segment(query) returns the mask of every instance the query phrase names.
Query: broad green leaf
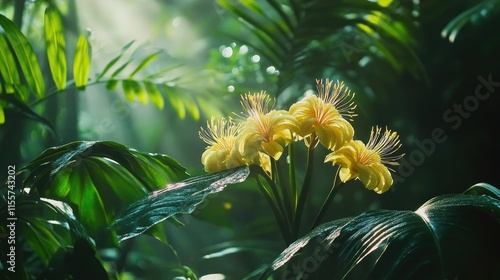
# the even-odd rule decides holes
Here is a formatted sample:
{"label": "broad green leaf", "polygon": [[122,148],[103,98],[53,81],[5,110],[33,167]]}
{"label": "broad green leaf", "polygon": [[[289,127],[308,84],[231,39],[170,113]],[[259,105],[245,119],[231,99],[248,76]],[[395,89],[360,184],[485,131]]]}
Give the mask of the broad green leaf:
{"label": "broad green leaf", "polygon": [[4,80],[6,93],[11,93],[15,91],[13,85],[17,85],[20,84],[20,80],[16,65],[16,63],[7,43],[3,35],[0,33],[0,74]]}
{"label": "broad green leaf", "polygon": [[[45,94],[45,87],[43,78],[38,60],[32,46],[24,35],[14,23],[0,13],[0,25],[4,30],[7,38],[16,56],[25,78],[30,88],[34,93],[37,98],[42,98]],[[7,63],[11,63],[8,60]]]}
{"label": "broad green leaf", "polygon": [[164,101],[160,91],[159,90],[157,85],[152,82],[148,81],[144,81],[143,83],[145,89],[148,94],[149,98],[155,106],[161,110],[164,106]]}
{"label": "broad green leaf", "polygon": [[448,39],[452,43],[454,42],[458,34],[465,25],[470,22],[476,17],[480,17],[480,15],[486,15],[490,13],[495,14],[490,11],[495,8],[495,3],[500,1],[480,1],[478,4],[468,9],[457,16],[450,21],[443,29],[441,33],[441,36]]}
{"label": "broad green leaf", "polygon": [[[457,275],[469,279],[498,278],[500,274],[498,248],[500,248],[500,200],[495,196],[498,192],[494,187],[483,184],[474,186],[463,194],[438,196],[428,201],[415,211],[377,210],[366,212],[356,217],[329,222],[319,226],[309,233],[294,242],[279,255],[269,266],[263,267],[250,274],[246,279],[265,279],[275,273],[281,273],[284,279],[296,279],[296,277],[319,277],[328,275],[328,279],[454,279]],[[315,262],[315,269],[310,269],[309,262]],[[283,271],[287,264],[293,264]],[[474,255],[474,260],[469,259]]]}
{"label": "broad green leaf", "polygon": [[29,172],[24,184],[24,188],[29,188],[43,196],[53,198],[74,205],[76,215],[92,236],[105,229],[114,221],[116,213],[121,211],[129,204],[141,198],[149,192],[164,187],[168,182],[177,181],[186,177],[185,169],[170,157],[158,154],[142,153],[110,141],[94,142],[79,141],[48,149],[20,171]]}
{"label": "broad green leaf", "polygon": [[[16,221],[16,232],[25,239],[31,248],[44,264],[48,264],[51,259],[59,249],[68,250],[74,241],[74,240],[79,239],[91,240],[83,227],[73,214],[72,209],[66,204],[62,202],[43,198],[39,199],[35,196],[23,193],[16,195],[16,215],[18,218]],[[7,207],[0,208],[0,216],[5,219],[7,213]],[[2,227],[6,227],[5,223]]]}
{"label": "broad green leaf", "polygon": [[133,80],[127,79],[126,79],[122,81],[122,87],[126,97],[128,101],[133,102],[136,96],[140,102],[144,104],[147,104],[149,100],[148,97],[147,93],[142,87],[139,82]]}
{"label": "broad green leaf", "polygon": [[91,50],[90,45],[87,38],[85,34],[81,34],[77,42],[74,61],[73,69],[75,84],[77,88],[83,90],[87,84],[90,71],[91,61]]}
{"label": "broad green leaf", "polygon": [[120,54],[114,58],[106,65],[104,69],[99,75],[96,79],[96,81],[98,81],[109,71],[124,54],[132,45],[135,41],[136,40],[134,40],[125,45],[122,49]]}
{"label": "broad green leaf", "polygon": [[177,214],[188,214],[193,212],[199,204],[203,202],[207,196],[223,191],[227,185],[242,182],[249,176],[249,168],[245,166],[210,174],[193,177],[177,183],[169,184],[163,189],[153,192],[129,206],[116,221],[112,228],[116,230],[119,240],[122,241],[134,237],[144,232],[152,226],[161,222]]}
{"label": "broad green leaf", "polygon": [[131,79],[140,71],[143,69],[157,58],[161,53],[162,52],[157,52],[155,53],[150,55],[143,60],[129,76],[128,78]]}
{"label": "broad green leaf", "polygon": [[48,7],[45,12],[44,24],[45,30],[45,34],[46,48],[48,60],[54,82],[58,90],[62,90],[66,87],[67,71],[67,66],[65,52],[65,42],[63,28],[61,20],[58,11],[50,7]]}

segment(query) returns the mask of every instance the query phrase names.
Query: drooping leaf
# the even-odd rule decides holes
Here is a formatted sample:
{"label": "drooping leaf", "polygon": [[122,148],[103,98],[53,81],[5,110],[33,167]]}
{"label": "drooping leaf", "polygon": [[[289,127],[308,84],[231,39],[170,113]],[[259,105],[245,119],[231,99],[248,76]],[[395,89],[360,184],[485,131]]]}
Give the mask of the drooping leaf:
{"label": "drooping leaf", "polygon": [[15,91],[13,85],[17,85],[20,84],[20,79],[14,58],[4,37],[1,33],[0,36],[0,73],[5,83],[5,93],[11,93]]}
{"label": "drooping leaf", "polygon": [[177,214],[188,214],[193,212],[196,208],[207,196],[223,191],[226,186],[244,181],[250,173],[249,168],[245,166],[210,174],[193,177],[180,182],[167,185],[165,188],[151,193],[147,196],[129,206],[116,220],[113,226],[117,233],[119,240],[122,241],[136,236],[144,232],[152,226],[165,220]]}
{"label": "drooping leaf", "polygon": [[[293,243],[286,249],[268,266],[263,267],[250,274],[246,279],[263,279],[277,272],[282,273],[283,280],[319,276],[323,269],[330,279],[451,279],[463,277],[467,279],[499,277],[500,273],[498,249],[500,245],[500,201],[497,196],[499,191],[495,187],[485,184],[477,184],[463,194],[438,196],[428,201],[415,211],[377,210],[366,212],[356,217],[343,219],[323,224]],[[293,264],[283,271],[287,264]],[[314,269],[310,268],[314,262]]]}
{"label": "drooping leaf", "polygon": [[58,90],[62,90],[66,87],[67,71],[67,66],[65,52],[65,42],[63,28],[61,20],[58,11],[53,8],[48,7],[45,12],[44,24],[45,30],[45,34],[46,50],[49,64],[53,80]]}
{"label": "drooping leaf", "polygon": [[126,79],[122,81],[122,87],[126,97],[128,101],[132,102],[137,97],[140,102],[144,104],[147,104],[149,100],[148,97],[147,93],[142,87],[140,83],[134,80]]}
{"label": "drooping leaf", "polygon": [[[242,24],[241,28],[230,28],[227,32],[231,37],[250,47],[271,64],[280,72],[276,85],[276,95],[283,93],[287,88],[306,83],[307,80],[301,82],[302,77],[312,80],[327,73],[343,72],[355,63],[369,59],[385,67],[388,62],[389,69],[397,73],[407,69],[417,78],[426,79],[425,69],[415,52],[416,45],[414,40],[416,31],[412,22],[414,21],[410,8],[395,2],[391,5],[385,2],[355,0],[351,1],[314,1],[310,2],[296,1],[279,1],[273,0],[236,2],[228,0],[218,0],[217,3],[228,12],[235,15]],[[356,28],[360,23],[371,28],[363,30]],[[299,96],[292,96],[290,102]],[[389,53],[390,60],[385,59]]]}
{"label": "drooping leaf", "polygon": [[[25,78],[30,88],[34,93],[37,98],[42,98],[45,94],[45,87],[39,63],[33,48],[25,36],[14,23],[4,16],[5,15],[0,14],[0,25],[4,30],[7,38],[16,56]],[[11,64],[8,60],[7,63]]]}
{"label": "drooping leaf", "polygon": [[144,59],[143,60],[129,76],[128,78],[132,80],[134,76],[157,58],[161,53],[162,52],[157,52],[150,55]]}
{"label": "drooping leaf", "polygon": [[136,40],[134,40],[125,45],[122,49],[119,55],[118,55],[114,58],[106,65],[104,69],[99,75],[96,79],[96,81],[98,81],[113,67],[116,63],[132,45],[135,41]]}
{"label": "drooping leaf", "polygon": [[[52,124],[47,119],[33,111],[29,106],[15,98],[14,95],[10,95],[0,94],[0,100],[2,103],[0,107],[6,108],[8,105],[21,115],[27,118],[35,121],[40,123],[44,125],[57,137],[58,137],[57,133]],[[2,111],[3,114],[3,108]],[[1,122],[1,117],[0,120]]]}
{"label": "drooping leaf", "polygon": [[74,61],[73,70],[74,78],[76,87],[81,90],[85,89],[87,84],[90,71],[91,61],[91,48],[86,35],[85,34],[81,34],[77,42]]}
{"label": "drooping leaf", "polygon": [[0,124],[1,124],[5,123],[5,119],[4,106],[4,102],[0,102]]}
{"label": "drooping leaf", "polygon": [[[15,211],[16,220],[14,221],[18,235],[23,237],[31,248],[44,264],[47,264],[59,249],[68,250],[75,240],[79,239],[83,239],[91,242],[91,239],[81,224],[75,217],[70,206],[62,202],[44,198],[40,199],[34,195],[28,195],[25,193],[16,194],[15,200],[16,204]],[[0,217],[7,221],[8,209],[4,198],[1,199],[4,203],[0,210]],[[17,238],[17,246],[21,246],[21,239]],[[6,191],[4,184],[2,191]],[[2,229],[9,224],[2,225]]]}
{"label": "drooping leaf", "polygon": [[174,160],[166,155],[139,152],[114,142],[108,141],[91,142],[79,141],[48,149],[21,170],[29,173],[24,182],[24,187],[32,189],[41,195],[69,203],[76,209],[77,217],[92,235],[106,228],[114,221],[116,213],[123,210],[126,206],[142,197],[149,192],[164,187],[167,183],[180,180],[186,177],[185,169]]}
{"label": "drooping leaf", "polygon": [[108,275],[101,260],[96,256],[97,254],[96,250],[92,244],[88,241],[83,239],[77,239],[72,249],[70,250],[61,250],[57,252],[45,269],[39,276],[37,279],[109,279]]}
{"label": "drooping leaf", "polygon": [[155,106],[161,110],[164,106],[164,100],[159,89],[157,85],[152,82],[148,81],[144,81],[143,84],[145,89],[148,94],[149,98]]}
{"label": "drooping leaf", "polygon": [[479,18],[486,15],[491,16],[498,14],[499,10],[498,5],[500,1],[496,0],[491,1],[481,1],[472,7],[466,10],[457,16],[446,25],[441,32],[441,36],[448,39],[452,43],[454,42],[458,34],[462,29],[466,25],[471,22],[475,18]]}
{"label": "drooping leaf", "polygon": [[176,112],[180,119],[184,119],[186,115],[186,112],[185,107],[183,103],[178,96],[176,91],[175,88],[164,85],[163,88],[169,101],[169,102],[173,108]]}

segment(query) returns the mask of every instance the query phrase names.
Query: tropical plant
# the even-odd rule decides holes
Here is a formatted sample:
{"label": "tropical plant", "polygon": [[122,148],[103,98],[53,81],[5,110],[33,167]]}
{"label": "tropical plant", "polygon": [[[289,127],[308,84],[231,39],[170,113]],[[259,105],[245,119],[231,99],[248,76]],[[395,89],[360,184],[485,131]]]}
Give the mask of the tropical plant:
{"label": "tropical plant", "polygon": [[[499,271],[500,192],[496,186],[480,182],[460,193],[441,194],[429,200],[414,211],[375,209],[331,220],[327,213],[342,194],[362,185],[379,194],[393,189],[394,168],[402,156],[398,132],[373,126],[368,142],[361,142],[363,126],[354,110],[367,111],[367,95],[355,95],[341,82],[317,79],[317,94],[313,93],[310,86],[317,77],[332,77],[382,97],[396,75],[404,72],[427,81],[427,75],[418,56],[417,16],[419,8],[430,9],[437,1],[420,4],[395,1],[331,1],[265,0],[235,1],[217,0],[220,6],[244,24],[237,30],[225,31],[265,59],[265,64],[275,67],[265,91],[242,95],[243,112],[223,118],[212,117],[200,131],[200,139],[208,145],[200,157],[206,172],[188,169],[171,157],[163,154],[142,152],[113,141],[75,141],[51,147],[22,165],[9,164],[6,183],[1,187],[0,220],[9,222],[0,224],[0,276],[5,279],[114,279],[147,278],[142,260],[151,252],[145,247],[133,248],[141,238],[153,237],[153,246],[169,253],[168,257],[149,257],[161,271],[156,274],[166,278],[196,279],[209,273],[195,266],[186,265],[166,233],[167,221],[176,226],[175,231],[180,231],[195,218],[226,226],[218,212],[206,215],[211,209],[206,204],[236,190],[245,190],[244,199],[251,193],[260,200],[247,203],[246,212],[262,213],[256,207],[267,203],[269,213],[254,223],[265,231],[278,234],[278,242],[257,238],[251,233],[211,246],[201,262],[216,261],[211,271],[220,273],[229,279],[456,279],[499,278]],[[45,52],[50,69],[42,71],[34,46],[15,23],[0,13],[0,83],[0,120],[5,126],[17,120],[12,112],[39,122],[56,133],[57,129],[37,106],[71,88],[81,91],[102,82],[110,92],[121,86],[127,101],[151,102],[161,110],[168,101],[180,119],[189,114],[196,120],[202,111],[207,116],[222,113],[209,102],[215,98],[212,89],[200,94],[188,94],[192,88],[182,86],[207,73],[190,78],[175,65],[150,73],[147,69],[161,58],[162,52],[148,53],[137,61],[138,49],[129,56],[135,42],[129,43],[92,78],[90,65],[92,61],[88,36],[80,35],[75,47],[72,78],[68,79],[67,51],[60,14],[51,1],[35,1],[37,6],[49,5],[44,14]],[[443,36],[454,43],[464,26],[499,11],[492,1],[483,1],[461,13],[443,29]],[[220,263],[243,252],[248,252],[258,260],[245,260],[244,270],[227,274]],[[5,1],[0,6],[19,5],[20,1]],[[231,210],[232,202],[224,202],[221,207]],[[229,81],[238,87],[236,78]],[[52,83],[54,90],[45,90]]]}

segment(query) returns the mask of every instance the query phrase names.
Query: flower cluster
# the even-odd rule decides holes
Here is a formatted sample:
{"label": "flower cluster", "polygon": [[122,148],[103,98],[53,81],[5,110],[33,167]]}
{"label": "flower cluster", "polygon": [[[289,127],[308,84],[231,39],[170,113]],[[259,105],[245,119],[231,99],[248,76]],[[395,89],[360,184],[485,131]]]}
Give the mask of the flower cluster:
{"label": "flower cluster", "polygon": [[243,95],[241,102],[244,112],[239,121],[231,119],[210,120],[206,129],[200,129],[200,138],[209,145],[202,156],[202,162],[207,172],[215,172],[239,166],[256,164],[261,166],[266,172],[271,173],[271,161],[276,161],[280,158],[285,148],[290,142],[304,140],[305,145],[311,149],[319,143],[332,152],[325,157],[325,162],[331,162],[340,166],[339,179],[344,182],[354,179],[358,179],[369,189],[379,193],[387,191],[393,183],[390,166],[398,165],[398,160],[404,155],[394,155],[401,146],[398,134],[386,128],[383,133],[380,127],[373,128],[369,140],[366,144],[359,140],[354,140],[354,129],[351,124],[352,118],[357,115],[353,112],[356,107],[353,101],[354,95],[343,83],[326,80],[317,80],[317,94],[305,97],[291,106],[289,110],[275,110],[271,97],[264,91],[257,93]]}

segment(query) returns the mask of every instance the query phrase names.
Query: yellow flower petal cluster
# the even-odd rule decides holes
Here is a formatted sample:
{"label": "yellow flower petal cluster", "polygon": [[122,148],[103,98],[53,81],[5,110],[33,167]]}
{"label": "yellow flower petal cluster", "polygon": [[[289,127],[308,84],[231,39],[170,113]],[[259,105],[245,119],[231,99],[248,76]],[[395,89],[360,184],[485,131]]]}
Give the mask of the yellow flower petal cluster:
{"label": "yellow flower petal cluster", "polygon": [[327,155],[324,162],[330,162],[340,165],[340,171],[339,176],[342,182],[357,178],[364,184],[366,188],[381,194],[387,191],[393,183],[393,181],[389,166],[394,166],[398,165],[397,161],[404,155],[393,155],[400,147],[399,134],[386,129],[382,134],[382,129],[377,127],[372,129],[368,143],[366,145],[362,142],[358,140],[351,140],[340,148]]}
{"label": "yellow flower petal cluster", "polygon": [[213,117],[210,122],[207,122],[207,129],[201,128],[199,135],[202,140],[209,145],[203,154],[201,159],[206,171],[210,173],[220,171],[234,167],[245,165],[242,156],[233,149],[235,144],[235,138],[240,126],[234,123],[231,119],[227,120],[224,118],[217,120]]}
{"label": "yellow flower petal cluster", "polygon": [[334,86],[332,81],[327,78],[325,83],[321,80],[317,80],[317,85],[318,95],[311,95],[294,104],[290,108],[290,114],[294,116],[299,123],[299,128],[298,135],[302,137],[308,137],[314,133],[318,138],[320,143],[328,149],[334,150],[341,147],[345,143],[353,139],[354,133],[354,129],[348,120],[355,116],[353,112],[356,106],[352,101],[354,96],[347,87],[344,90],[344,83],[337,82]]}
{"label": "yellow flower petal cluster", "polygon": [[242,124],[240,132],[237,138],[238,148],[244,159],[247,160],[254,158],[258,152],[263,152],[275,159],[278,160],[283,152],[285,146],[293,140],[293,132],[297,131],[298,127],[297,120],[285,110],[270,110],[270,96],[263,91],[259,93],[243,96],[241,103],[245,111],[247,118]]}
{"label": "yellow flower petal cluster", "polygon": [[202,162],[206,171],[211,173],[239,166],[256,164],[261,166],[266,172],[271,173],[271,157],[277,161],[283,152],[285,146],[293,140],[293,134],[298,128],[298,123],[294,117],[284,110],[272,110],[270,104],[271,98],[263,90],[259,93],[251,94],[247,94],[242,97],[241,103],[245,111],[245,119],[236,124],[233,120],[227,120],[223,118],[217,121],[212,118],[211,122],[207,124],[207,129],[201,129],[199,134],[201,139],[209,145],[202,155]]}

